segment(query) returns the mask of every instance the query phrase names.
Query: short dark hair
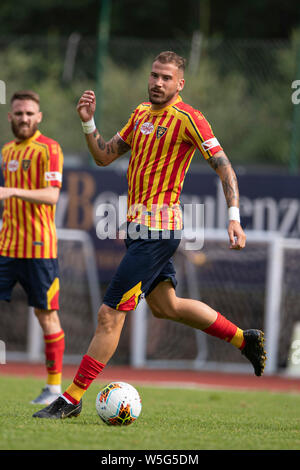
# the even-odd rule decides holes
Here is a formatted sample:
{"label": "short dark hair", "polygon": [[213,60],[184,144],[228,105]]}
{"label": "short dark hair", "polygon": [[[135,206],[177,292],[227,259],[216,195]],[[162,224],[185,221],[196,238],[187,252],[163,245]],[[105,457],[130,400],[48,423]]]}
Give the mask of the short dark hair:
{"label": "short dark hair", "polygon": [[158,61],[164,64],[169,63],[173,63],[180,69],[184,72],[186,63],[186,59],[180,56],[176,53],[172,51],[164,51],[159,54],[154,60],[155,61],[153,62]]}
{"label": "short dark hair", "polygon": [[31,90],[22,90],[14,93],[11,98],[10,102],[13,103],[13,101],[18,100],[31,100],[35,102],[39,105],[40,103],[40,99],[39,95],[35,92]]}

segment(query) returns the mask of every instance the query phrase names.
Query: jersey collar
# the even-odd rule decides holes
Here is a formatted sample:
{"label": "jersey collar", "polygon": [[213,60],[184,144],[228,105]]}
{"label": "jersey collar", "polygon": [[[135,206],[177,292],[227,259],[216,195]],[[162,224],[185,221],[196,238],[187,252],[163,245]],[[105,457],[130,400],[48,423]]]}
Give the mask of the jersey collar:
{"label": "jersey collar", "polygon": [[178,94],[178,96],[175,101],[172,102],[172,103],[165,107],[158,110],[153,110],[151,106],[150,110],[151,115],[160,115],[162,114],[173,106],[177,104],[182,101],[182,99]]}
{"label": "jersey collar", "polygon": [[15,144],[18,145],[27,145],[31,142],[37,139],[41,134],[41,133],[38,129],[30,138],[17,142],[15,140]]}

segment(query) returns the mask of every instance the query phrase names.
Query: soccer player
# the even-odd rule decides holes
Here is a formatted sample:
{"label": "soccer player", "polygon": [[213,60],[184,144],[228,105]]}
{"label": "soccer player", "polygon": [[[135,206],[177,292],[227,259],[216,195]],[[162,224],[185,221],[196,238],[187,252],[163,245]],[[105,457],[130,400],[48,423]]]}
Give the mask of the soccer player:
{"label": "soccer player", "polygon": [[34,307],[34,311],[44,334],[47,381],[40,395],[30,403],[37,404],[50,404],[61,394],[61,379],[64,348],[64,335],[58,315],[59,303],[59,275],[58,268],[56,231],[54,217],[62,181],[63,156],[61,148],[57,142],[41,134],[37,127],[42,120],[39,95],[31,90],[15,92],[11,99],[11,109],[7,116],[15,139],[2,146],[2,170],[4,178],[4,187],[0,187],[0,200],[4,201],[3,223],[0,235],[0,300],[10,301],[13,288],[18,281],[26,292],[29,306]]}
{"label": "soccer player", "polygon": [[167,51],[158,55],[153,62],[148,84],[149,102],[142,103],[134,110],[124,128],[106,143],[96,128],[93,117],[96,105],[93,91],[84,92],[78,103],[77,110],[81,119],[88,147],[97,165],[106,166],[131,149],[131,156],[127,172],[128,190],[127,234],[125,241],[127,251],[107,290],[98,314],[98,323],[94,336],[73,380],[62,396],[49,406],[35,413],[34,417],[59,419],[79,415],[82,408],[82,396],[93,381],[103,369],[116,350],[127,312],[135,309],[140,298],[143,293],[154,316],[180,322],[229,342],[238,349],[250,360],[257,376],[262,375],[265,363],[264,336],[262,331],[253,329],[244,331],[208,305],[196,300],[179,298],[175,291],[176,281],[175,272],[171,259],[181,241],[177,235],[182,226],[182,217],[179,199],[186,171],[197,148],[220,177],[228,206],[229,219],[228,230],[231,249],[239,250],[245,247],[246,237],[240,224],[239,209],[239,192],[236,176],[228,158],[213,133],[202,113],[182,101],[180,93],[184,86],[184,73],[185,59],[172,52]]}

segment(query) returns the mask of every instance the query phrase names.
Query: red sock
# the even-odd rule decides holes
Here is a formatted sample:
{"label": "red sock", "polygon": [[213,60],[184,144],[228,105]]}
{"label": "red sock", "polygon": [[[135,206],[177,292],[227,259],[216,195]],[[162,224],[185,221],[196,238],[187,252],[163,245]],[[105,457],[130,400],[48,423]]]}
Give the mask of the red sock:
{"label": "red sock", "polygon": [[93,381],[103,369],[106,366],[88,355],[84,355],[80,365],[71,385],[67,389],[62,395],[73,404],[78,404],[83,395]]}
{"label": "red sock", "polygon": [[64,333],[63,329],[57,333],[49,335],[44,335],[45,347],[46,367],[48,372],[48,376],[47,383],[50,385],[59,385],[61,382],[61,378],[63,361],[63,357],[65,346]]}
{"label": "red sock", "polygon": [[217,318],[214,323],[204,330],[203,331],[208,334],[214,336],[231,343],[232,344],[242,350],[245,344],[243,333],[243,331],[235,325],[218,312]]}

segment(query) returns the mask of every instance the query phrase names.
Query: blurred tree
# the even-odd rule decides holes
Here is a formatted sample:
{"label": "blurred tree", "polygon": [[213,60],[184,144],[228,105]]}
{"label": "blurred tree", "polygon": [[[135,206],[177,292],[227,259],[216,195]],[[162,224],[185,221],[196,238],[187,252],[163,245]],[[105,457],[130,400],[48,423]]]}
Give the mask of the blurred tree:
{"label": "blurred tree", "polygon": [[[249,62],[248,47],[238,44],[233,55],[223,42],[218,46],[209,46],[207,53],[202,55],[200,66],[196,73],[187,70],[185,77],[187,83],[181,95],[185,101],[202,111],[212,125],[217,137],[235,165],[258,164],[288,166],[289,161],[293,104],[291,100],[291,84],[295,76],[295,59],[299,37],[299,33],[293,35],[291,39],[280,46],[266,46],[263,51],[259,46],[256,52],[258,61],[256,68],[248,68]],[[9,109],[9,100],[15,89],[32,88],[39,92],[44,115],[41,130],[59,141],[67,153],[74,155],[86,155],[87,151],[76,109],[78,98],[84,89],[95,89],[95,80],[83,73],[76,73],[67,87],[61,80],[64,59],[53,53],[50,61],[39,41],[39,46],[33,46],[30,54],[14,44],[0,52],[0,64],[1,78],[7,85],[7,105],[1,105],[2,115],[0,122],[0,147],[11,138],[11,130],[6,118],[6,113]],[[101,132],[107,140],[125,125],[132,110],[141,102],[148,99],[147,84],[152,56],[133,70],[111,59],[107,61],[103,82]],[[203,158],[194,158],[194,164],[204,163]],[[88,59],[92,62],[95,58],[91,55]],[[124,54],[128,54],[128,49],[124,49]]]}
{"label": "blurred tree", "polygon": [[[187,0],[183,3],[177,0],[116,0],[111,0],[112,9],[111,22],[111,32],[113,36],[124,36],[146,38],[190,38],[193,32],[201,28],[205,35],[229,38],[287,38],[300,22],[300,6],[297,0],[286,2],[279,0],[250,0],[246,1],[234,0],[227,2],[220,0]],[[56,33],[62,36],[69,36],[72,32],[76,31],[85,36],[96,36],[97,32],[98,18],[101,0],[54,0],[44,0],[40,2],[33,0],[1,0],[0,7],[0,36],[29,34],[40,35]]]}
{"label": "blurred tree", "polygon": [[212,12],[211,25],[211,33],[217,33],[227,38],[266,38],[270,39],[279,38],[288,38],[296,27],[300,25],[300,4],[298,0],[291,0],[284,2],[281,0],[250,0],[246,1],[232,0],[228,3],[221,0],[211,0],[211,8]]}
{"label": "blurred tree", "polygon": [[57,33],[63,36],[67,36],[73,32],[78,31],[86,35],[95,35],[97,30],[99,0],[86,0],[83,2],[79,0],[45,0],[38,2],[35,0],[16,0],[13,2],[9,0],[1,0],[0,7],[0,36],[29,34],[32,35],[45,35],[53,33]]}

